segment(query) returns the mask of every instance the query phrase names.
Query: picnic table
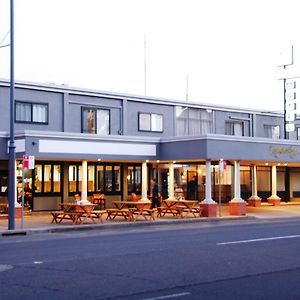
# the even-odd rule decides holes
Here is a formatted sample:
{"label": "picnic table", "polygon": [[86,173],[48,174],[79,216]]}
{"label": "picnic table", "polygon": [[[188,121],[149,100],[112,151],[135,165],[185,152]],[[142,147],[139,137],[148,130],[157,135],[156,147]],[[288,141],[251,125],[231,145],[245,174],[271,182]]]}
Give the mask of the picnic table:
{"label": "picnic table", "polygon": [[53,219],[52,218],[52,223],[60,223],[64,220],[71,220],[73,224],[82,224],[87,220],[91,220],[94,224],[96,223],[96,219],[100,221],[99,222],[103,223],[102,216],[105,211],[97,211],[95,210],[96,204],[85,204],[65,203],[61,203],[60,205],[62,209],[61,211],[55,211],[51,212]]}
{"label": "picnic table", "polygon": [[154,213],[152,209],[150,209],[151,202],[141,201],[113,201],[112,203],[114,204],[116,208],[114,209],[108,210],[108,217],[110,214],[110,219],[113,219],[117,216],[123,216],[126,220],[131,221],[136,221],[139,217],[143,217],[143,219],[147,221],[150,220],[155,220]]}
{"label": "picnic table", "polygon": [[93,194],[92,201],[92,203],[98,205],[100,209],[104,209],[105,211],[106,205],[106,199],[104,195],[105,194]]}
{"label": "picnic table", "polygon": [[170,199],[166,199],[168,200],[163,200],[163,205],[160,209],[159,212],[159,216],[163,217],[164,216],[168,213],[172,214],[174,216],[178,215],[182,218],[184,218],[191,214],[196,218],[201,216],[201,209],[198,201],[196,200],[184,200]]}

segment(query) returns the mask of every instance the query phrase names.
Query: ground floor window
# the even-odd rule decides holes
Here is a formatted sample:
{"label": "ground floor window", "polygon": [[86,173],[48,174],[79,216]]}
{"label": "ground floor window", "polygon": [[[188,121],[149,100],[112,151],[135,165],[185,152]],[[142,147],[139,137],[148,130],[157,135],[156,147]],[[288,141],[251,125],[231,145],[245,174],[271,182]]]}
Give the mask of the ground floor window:
{"label": "ground floor window", "polygon": [[141,175],[142,177],[141,165],[128,165],[127,183],[128,187],[128,194],[134,193],[136,194],[140,194],[141,192]]}
{"label": "ground floor window", "polygon": [[[88,164],[88,193],[121,194],[121,186],[122,170],[121,165],[117,164]],[[82,166],[78,164],[69,165],[69,194],[73,195],[81,192],[82,178]]]}

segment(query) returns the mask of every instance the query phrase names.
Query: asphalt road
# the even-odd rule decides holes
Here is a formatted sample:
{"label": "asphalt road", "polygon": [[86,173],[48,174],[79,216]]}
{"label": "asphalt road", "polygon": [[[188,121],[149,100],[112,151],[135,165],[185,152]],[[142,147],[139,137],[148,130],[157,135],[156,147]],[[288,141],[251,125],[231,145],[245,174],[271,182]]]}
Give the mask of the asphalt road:
{"label": "asphalt road", "polygon": [[216,224],[186,224],[167,226],[153,226],[144,228],[50,234],[21,237],[0,237],[0,300],[25,299],[140,299],[206,299],[234,299],[300,299],[300,221],[264,222],[252,223]]}

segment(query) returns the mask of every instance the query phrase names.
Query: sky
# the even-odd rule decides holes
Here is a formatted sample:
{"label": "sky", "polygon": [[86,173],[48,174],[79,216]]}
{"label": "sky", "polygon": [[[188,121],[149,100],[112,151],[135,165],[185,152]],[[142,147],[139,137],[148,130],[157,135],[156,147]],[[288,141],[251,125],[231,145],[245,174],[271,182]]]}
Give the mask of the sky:
{"label": "sky", "polygon": [[[278,78],[300,75],[300,35],[299,0],[56,0],[15,0],[15,75],[17,80],[47,83],[66,84],[71,86],[142,95],[144,94],[144,43],[146,39],[146,95],[186,101],[186,92],[188,89],[188,101],[226,105],[270,111],[280,111],[283,107],[283,82]],[[0,0],[0,42],[9,30],[9,0]],[[0,48],[0,78],[9,78],[9,48]],[[282,70],[279,55],[284,49],[288,49],[294,44],[294,65]],[[9,43],[9,35],[2,43]]]}

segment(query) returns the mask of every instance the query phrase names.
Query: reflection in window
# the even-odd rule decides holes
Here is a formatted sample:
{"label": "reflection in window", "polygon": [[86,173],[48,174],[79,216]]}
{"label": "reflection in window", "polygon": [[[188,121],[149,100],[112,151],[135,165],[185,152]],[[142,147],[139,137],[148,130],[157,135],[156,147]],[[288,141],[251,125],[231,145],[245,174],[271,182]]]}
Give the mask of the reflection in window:
{"label": "reflection in window", "polygon": [[61,166],[59,165],[54,165],[53,168],[53,192],[60,192],[61,188],[60,187],[61,171]]}
{"label": "reflection in window", "polygon": [[121,191],[121,183],[120,185],[121,179],[121,167],[119,166],[114,166],[114,179],[115,191]]}
{"label": "reflection in window", "polygon": [[264,125],[264,127],[265,137],[275,139],[280,139],[280,126],[278,125]]}
{"label": "reflection in window", "polygon": [[112,179],[113,181],[112,172],[112,166],[106,166],[105,173],[105,190],[110,192],[111,190],[112,192]]}
{"label": "reflection in window", "polygon": [[244,134],[244,123],[242,122],[237,122],[229,121],[231,122],[226,122],[225,127],[225,133],[226,135],[243,136]]}
{"label": "reflection in window", "polygon": [[96,191],[100,192],[104,192],[104,166],[100,165],[97,165],[96,168]]}
{"label": "reflection in window", "polygon": [[128,166],[127,184],[128,186],[128,194],[134,193],[139,194],[141,191],[141,166],[137,165],[133,165],[135,166]]}
{"label": "reflection in window", "polygon": [[76,186],[77,182],[77,166],[73,165],[70,165],[69,168],[69,192],[76,192],[77,188]]}
{"label": "reflection in window", "polygon": [[106,109],[97,109],[83,108],[82,113],[82,131],[83,133],[87,133],[103,135],[109,135],[110,133],[110,111]]}
{"label": "reflection in window", "polygon": [[94,190],[94,184],[95,174],[95,170],[94,166],[88,166],[88,192],[93,192]]}
{"label": "reflection in window", "polygon": [[44,165],[44,192],[47,193],[51,192],[51,165]]}
{"label": "reflection in window", "polygon": [[36,164],[35,167],[35,192],[38,193],[42,192],[42,165]]}

